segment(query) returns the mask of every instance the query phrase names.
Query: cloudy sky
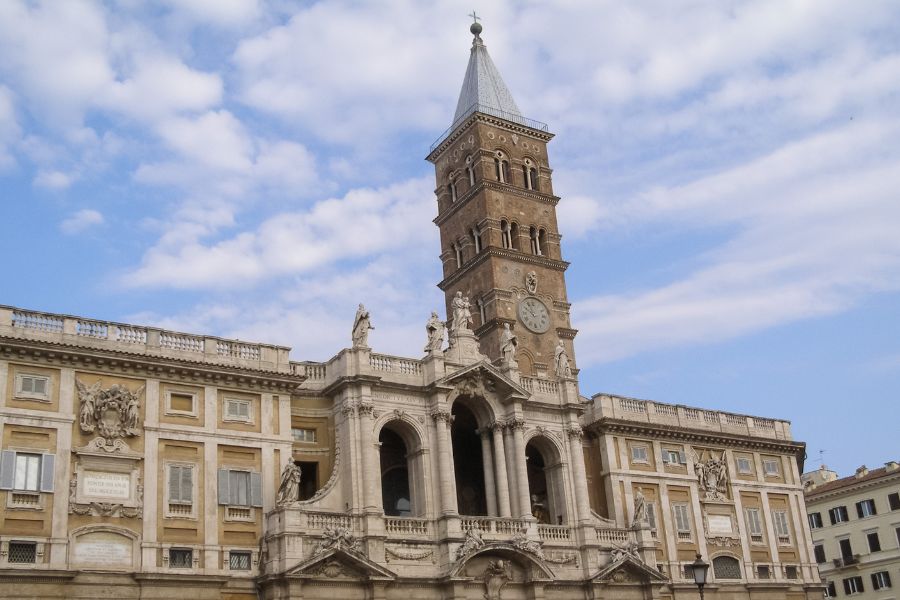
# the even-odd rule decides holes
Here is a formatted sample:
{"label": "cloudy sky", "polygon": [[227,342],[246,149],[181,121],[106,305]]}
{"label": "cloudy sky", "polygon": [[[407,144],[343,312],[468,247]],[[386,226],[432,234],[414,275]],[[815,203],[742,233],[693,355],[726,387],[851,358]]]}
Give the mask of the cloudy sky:
{"label": "cloudy sky", "polygon": [[[900,12],[893,1],[794,0],[657,2],[492,0],[475,2],[489,50],[525,115],[546,122],[557,136],[550,148],[568,275],[583,394],[604,392],[791,419],[796,437],[809,443],[809,468],[823,460],[843,473],[897,458],[900,383]],[[423,322],[441,300],[433,173],[424,159],[430,144],[450,123],[468,57],[471,1],[302,2],[239,0],[96,1],[0,2],[0,248],[6,257],[0,304],[291,345],[296,360],[324,360],[346,344],[356,302],[368,304],[377,328],[369,339],[377,351],[417,357],[423,344]]]}

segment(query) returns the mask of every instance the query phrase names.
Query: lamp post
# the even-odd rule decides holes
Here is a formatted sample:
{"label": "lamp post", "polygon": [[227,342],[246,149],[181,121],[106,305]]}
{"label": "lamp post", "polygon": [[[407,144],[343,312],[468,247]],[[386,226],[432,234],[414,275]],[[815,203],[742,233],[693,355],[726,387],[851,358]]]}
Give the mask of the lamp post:
{"label": "lamp post", "polygon": [[691,564],[694,581],[699,590],[701,600],[705,599],[703,590],[707,580],[708,572],[710,565],[702,560],[702,555],[699,553],[696,554],[696,560]]}

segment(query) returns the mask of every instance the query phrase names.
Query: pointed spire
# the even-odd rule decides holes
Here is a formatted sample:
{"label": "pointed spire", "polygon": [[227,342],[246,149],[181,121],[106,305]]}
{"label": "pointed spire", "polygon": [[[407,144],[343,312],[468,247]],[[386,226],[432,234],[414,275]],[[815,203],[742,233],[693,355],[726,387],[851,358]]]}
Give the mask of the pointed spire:
{"label": "pointed spire", "polygon": [[475,20],[469,29],[474,36],[470,57],[459,98],[454,119],[454,125],[472,113],[478,111],[519,122],[523,117],[516,103],[493,62],[480,36],[483,28],[471,14]]}

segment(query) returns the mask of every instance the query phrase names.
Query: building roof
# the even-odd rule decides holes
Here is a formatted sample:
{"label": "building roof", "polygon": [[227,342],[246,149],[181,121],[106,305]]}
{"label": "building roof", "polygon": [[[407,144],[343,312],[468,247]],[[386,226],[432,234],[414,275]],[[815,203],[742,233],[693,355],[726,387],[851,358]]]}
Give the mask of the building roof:
{"label": "building roof", "polygon": [[869,470],[863,475],[856,474],[815,486],[807,492],[807,497],[816,496],[823,494],[835,492],[869,482],[886,476],[900,473],[900,468],[886,466]]}
{"label": "building roof", "polygon": [[470,28],[474,36],[470,57],[460,93],[454,118],[454,124],[476,111],[491,114],[514,121],[524,118],[521,112],[493,62],[483,41],[480,36],[481,24]]}

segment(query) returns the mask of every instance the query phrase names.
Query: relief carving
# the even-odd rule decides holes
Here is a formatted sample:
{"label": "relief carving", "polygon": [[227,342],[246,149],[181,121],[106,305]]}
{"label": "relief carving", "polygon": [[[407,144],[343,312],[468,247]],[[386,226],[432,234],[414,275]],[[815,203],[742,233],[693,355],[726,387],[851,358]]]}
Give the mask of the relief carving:
{"label": "relief carving", "polygon": [[89,387],[76,379],[75,382],[80,402],[79,417],[79,427],[83,433],[98,433],[100,438],[103,438],[105,446],[111,445],[113,440],[141,435],[140,426],[140,397],[144,391],[143,385],[135,393],[120,384],[115,384],[104,390],[99,381]]}
{"label": "relief carving", "polygon": [[700,491],[704,493],[704,500],[727,500],[727,485],[728,479],[727,468],[724,450],[718,458],[710,450],[708,458],[704,461],[701,456],[696,450],[691,449],[696,476],[698,480]]}
{"label": "relief carving", "polygon": [[490,562],[483,575],[483,579],[485,587],[484,600],[502,600],[501,594],[503,588],[510,579],[508,568],[508,564],[503,559]]}
{"label": "relief carving", "polygon": [[343,550],[359,553],[359,540],[354,536],[349,528],[339,527],[329,527],[324,529],[322,536],[323,538],[318,544],[313,551],[313,556],[319,555],[331,550]]}

